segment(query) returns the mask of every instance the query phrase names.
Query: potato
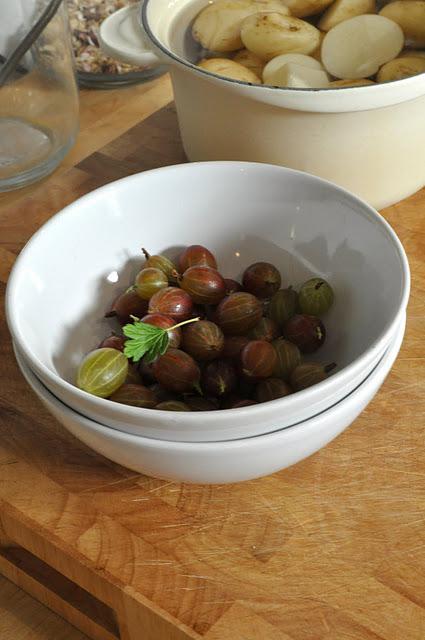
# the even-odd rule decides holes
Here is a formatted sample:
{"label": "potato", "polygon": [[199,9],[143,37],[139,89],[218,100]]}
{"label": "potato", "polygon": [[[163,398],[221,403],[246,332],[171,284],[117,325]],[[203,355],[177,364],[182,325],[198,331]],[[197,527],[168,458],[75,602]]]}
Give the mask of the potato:
{"label": "potato", "polygon": [[377,84],[370,79],[360,78],[362,79],[344,80],[339,80],[333,81],[329,83],[329,88],[346,87],[364,86],[368,85],[372,85]]}
{"label": "potato", "polygon": [[328,32],[324,38],[321,50],[322,62],[326,70],[332,75],[340,79],[359,79],[374,75],[382,65],[396,57],[400,52],[404,43],[404,37],[401,28],[394,22],[380,15],[361,15],[341,22]]}
{"label": "potato", "polygon": [[325,71],[321,69],[316,69],[291,62],[289,62],[281,67],[278,74],[275,75],[272,82],[268,81],[267,84],[273,84],[273,86],[277,86],[291,88],[323,88],[328,86],[329,82],[329,78]]}
{"label": "potato", "polygon": [[290,14],[296,17],[300,18],[309,16],[319,14],[331,4],[333,0],[283,0],[290,11]]}
{"label": "potato", "polygon": [[324,36],[326,35],[325,32],[319,31],[319,37],[320,37],[318,45],[314,51],[310,53],[310,56],[321,62],[321,48]]}
{"label": "potato", "polygon": [[263,70],[265,64],[264,61],[255,54],[251,52],[246,49],[242,49],[234,56],[233,60],[253,71],[257,76],[261,77]]}
{"label": "potato", "polygon": [[376,9],[375,0],[336,0],[326,11],[322,16],[316,26],[323,31],[328,31],[341,22],[358,15],[367,14],[372,14],[376,13]]}
{"label": "potato", "polygon": [[241,29],[241,38],[246,48],[265,60],[269,60],[278,55],[285,53],[303,53],[308,54],[316,49],[320,40],[320,31],[310,24],[297,18],[286,16],[276,12],[268,13],[263,12],[250,16],[243,21]]}
{"label": "potato", "polygon": [[416,75],[421,73],[425,73],[425,58],[415,57],[404,57],[395,59],[383,65],[379,70],[377,76],[377,82],[387,82],[401,79]]}
{"label": "potato", "polygon": [[399,54],[398,58],[407,57],[416,57],[425,58],[425,52],[424,50],[410,49],[405,49]]}
{"label": "potato", "polygon": [[203,48],[216,52],[224,52],[235,51],[243,47],[240,35],[241,22],[249,15],[263,11],[273,11],[288,15],[289,11],[282,0],[218,0],[210,4],[197,15],[192,27],[193,38],[201,44]]}
{"label": "potato", "polygon": [[254,72],[242,65],[232,60],[225,58],[211,58],[209,59],[205,59],[198,63],[198,66],[214,74],[237,80],[257,84],[261,84],[261,80]]}
{"label": "potato", "polygon": [[425,47],[425,0],[397,0],[388,4],[381,9],[380,14],[396,22],[401,28],[411,47],[418,48]]}
{"label": "potato", "polygon": [[263,81],[265,84],[277,86],[288,86],[281,83],[287,81],[281,79],[287,77],[287,72],[284,68],[289,64],[294,64],[312,69],[324,71],[320,62],[313,58],[304,54],[292,53],[280,55],[272,59],[265,65],[262,76]]}

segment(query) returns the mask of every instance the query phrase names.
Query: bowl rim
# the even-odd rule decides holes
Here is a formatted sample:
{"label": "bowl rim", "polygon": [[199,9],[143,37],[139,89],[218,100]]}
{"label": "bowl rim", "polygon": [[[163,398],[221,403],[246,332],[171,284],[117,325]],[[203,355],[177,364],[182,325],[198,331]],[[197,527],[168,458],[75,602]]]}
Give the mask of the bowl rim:
{"label": "bowl rim", "polygon": [[[226,417],[237,414],[241,417],[249,413],[250,417],[263,414],[265,406],[284,409],[294,396],[307,402],[312,390],[331,394],[335,382],[348,378],[361,367],[366,355],[372,356],[385,347],[401,315],[406,308],[410,292],[410,272],[408,260],[402,244],[395,232],[385,218],[366,202],[351,192],[329,181],[309,173],[273,164],[233,161],[207,161],[172,165],[134,174],[109,183],[94,190],[77,199],[49,218],[31,237],[21,251],[11,270],[5,295],[6,320],[13,339],[29,361],[31,369],[50,382],[63,388],[78,400],[90,401],[97,410],[107,409],[119,415],[126,414],[141,419],[151,416],[153,410],[114,403],[114,408],[108,399],[98,397],[83,391],[54,372],[35,356],[19,328],[14,316],[13,306],[14,290],[19,277],[21,263],[38,239],[48,228],[58,225],[63,217],[72,216],[74,211],[82,202],[87,203],[97,198],[100,193],[104,194],[114,190],[116,186],[139,181],[153,174],[174,172],[191,173],[193,169],[207,172],[224,169],[228,172],[231,167],[235,172],[260,171],[299,177],[329,188],[342,195],[356,205],[354,211],[372,221],[386,233],[398,255],[402,271],[402,285],[401,298],[397,309],[387,322],[381,335],[357,358],[325,380],[309,388],[279,399],[242,408],[220,410],[220,416]],[[177,423],[191,421],[195,422],[198,412],[176,412],[172,419]],[[203,411],[203,416],[208,420],[217,421],[217,411]],[[170,417],[170,412],[156,410],[155,414],[159,417]]]}
{"label": "bowl rim", "polygon": [[[15,352],[15,356],[22,374],[33,391],[51,405],[55,406],[58,412],[67,414],[71,419],[75,416],[92,431],[129,443],[141,443],[156,449],[167,449],[171,447],[176,451],[199,450],[241,449],[247,442],[249,444],[273,440],[284,432],[289,439],[297,437],[296,431],[319,428],[316,424],[326,418],[329,413],[354,402],[358,394],[365,390],[380,375],[381,371],[387,369],[383,382],[391,370],[400,350],[404,337],[406,325],[406,313],[404,318],[400,324],[397,334],[379,362],[370,373],[353,391],[333,405],[318,414],[296,424],[290,427],[286,427],[258,435],[223,441],[179,441],[158,439],[145,436],[132,434],[111,428],[80,413],[56,397],[38,378],[23,359],[21,354]],[[392,363],[388,369],[388,362]]]}

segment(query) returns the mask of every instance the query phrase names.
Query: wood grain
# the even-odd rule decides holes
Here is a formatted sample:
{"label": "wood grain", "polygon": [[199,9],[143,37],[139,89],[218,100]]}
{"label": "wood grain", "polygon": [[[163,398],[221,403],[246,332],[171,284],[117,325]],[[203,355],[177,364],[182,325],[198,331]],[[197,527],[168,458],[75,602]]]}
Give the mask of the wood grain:
{"label": "wood grain", "polygon": [[[425,225],[423,218],[424,190],[383,212],[405,245],[412,269],[412,290],[406,336],[399,358],[378,395],[350,429],[313,457],[268,478],[227,486],[179,485],[142,476],[122,468],[93,453],[65,432],[35,399],[17,370],[3,316],[0,325],[0,571],[95,640],[201,640],[425,640],[425,463],[423,458],[425,411],[425,363],[423,345],[425,330]],[[77,145],[63,165],[48,179],[22,191],[0,196],[0,295],[4,296],[6,277],[19,250],[35,230],[61,207],[102,184],[137,171],[185,161],[178,134],[168,78],[161,78],[148,85],[111,92],[82,92],[82,131]],[[2,578],[0,582],[0,640],[82,639],[81,635]]]}

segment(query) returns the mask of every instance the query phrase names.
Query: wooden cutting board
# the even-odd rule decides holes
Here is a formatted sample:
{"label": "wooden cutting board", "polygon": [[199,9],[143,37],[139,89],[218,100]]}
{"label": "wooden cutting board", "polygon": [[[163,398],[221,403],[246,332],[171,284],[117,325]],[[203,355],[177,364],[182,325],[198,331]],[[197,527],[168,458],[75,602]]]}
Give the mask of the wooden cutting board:
{"label": "wooden cutting board", "polygon": [[[36,399],[18,372],[2,313],[0,359],[0,572],[94,640],[425,640],[425,461],[424,452],[425,394],[425,246],[425,190],[383,212],[405,245],[412,269],[412,290],[406,336],[399,358],[378,395],[351,428],[317,454],[291,468],[266,478],[228,486],[181,485],[149,478],[120,467],[95,454],[65,432]],[[75,148],[51,178],[24,190],[0,196],[0,290],[3,297],[8,271],[24,243],[43,222],[69,202],[107,182],[141,170],[184,161],[167,77],[147,85],[108,92],[82,93],[82,132]],[[20,608],[12,584],[0,582],[0,636],[3,640],[83,638],[52,616],[41,616],[39,606],[22,596]]]}

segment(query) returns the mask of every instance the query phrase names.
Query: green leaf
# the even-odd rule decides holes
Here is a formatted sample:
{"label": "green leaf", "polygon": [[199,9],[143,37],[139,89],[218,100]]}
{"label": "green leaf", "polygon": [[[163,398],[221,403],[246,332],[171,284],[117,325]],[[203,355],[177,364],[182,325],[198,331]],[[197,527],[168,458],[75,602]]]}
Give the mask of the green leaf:
{"label": "green leaf", "polygon": [[127,337],[132,338],[144,338],[155,337],[158,333],[162,333],[165,331],[161,328],[147,323],[137,321],[133,323],[128,324],[123,327],[123,332]]}
{"label": "green leaf", "polygon": [[129,339],[125,342],[124,353],[129,359],[132,358],[134,362],[138,362],[144,356],[147,363],[151,362],[161,355],[167,350],[169,342],[169,337],[167,331],[159,327],[138,321],[132,324],[128,324],[123,327],[123,332]]}
{"label": "green leaf", "polygon": [[169,339],[168,335],[166,331],[164,331],[163,335],[156,338],[154,342],[152,342],[152,346],[150,350],[146,353],[145,358],[145,362],[149,363],[153,361],[158,357],[166,352],[169,343]]}

